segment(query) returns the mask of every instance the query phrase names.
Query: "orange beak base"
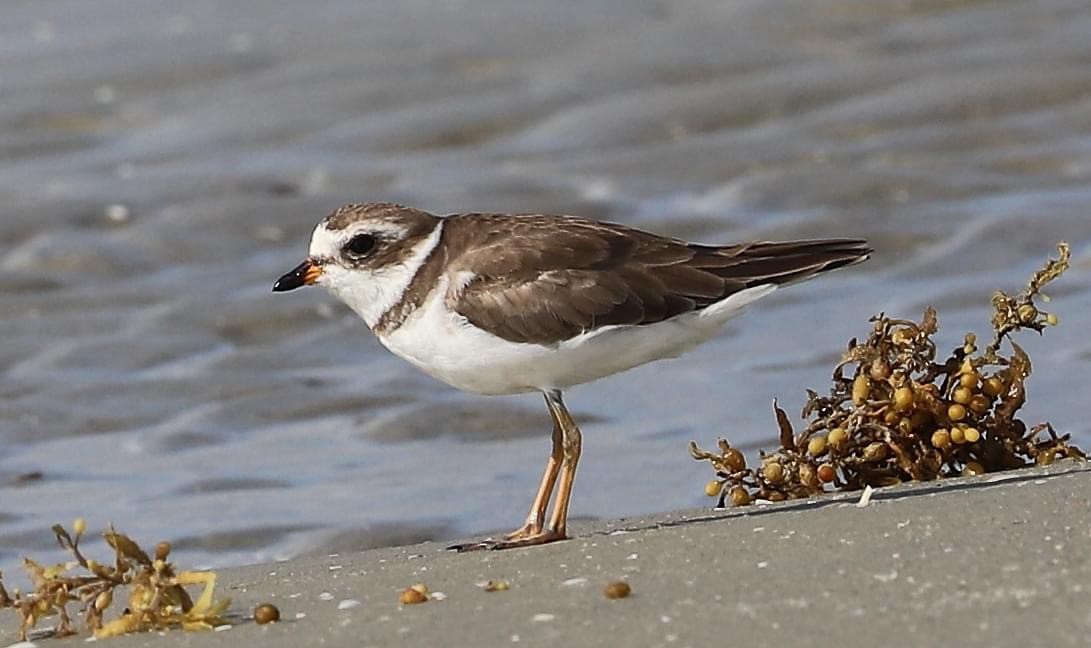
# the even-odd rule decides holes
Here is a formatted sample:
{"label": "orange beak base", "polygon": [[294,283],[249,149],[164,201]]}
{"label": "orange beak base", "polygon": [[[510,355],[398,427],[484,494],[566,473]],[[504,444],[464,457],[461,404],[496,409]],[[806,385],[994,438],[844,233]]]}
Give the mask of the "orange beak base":
{"label": "orange beak base", "polygon": [[313,285],[322,274],[322,268],[311,260],[308,259],[289,272],[280,277],[274,284],[272,288],[273,292],[284,292],[293,290],[306,285]]}

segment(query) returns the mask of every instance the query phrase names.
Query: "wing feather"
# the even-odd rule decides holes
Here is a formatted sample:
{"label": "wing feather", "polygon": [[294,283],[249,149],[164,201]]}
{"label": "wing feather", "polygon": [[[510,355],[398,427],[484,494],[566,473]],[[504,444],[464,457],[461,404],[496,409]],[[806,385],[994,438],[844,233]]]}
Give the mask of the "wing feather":
{"label": "wing feather", "polygon": [[704,308],[740,290],[762,284],[785,284],[864,260],[871,251],[864,241],[855,239],[749,243],[727,246],[698,245],[622,226],[565,216],[481,214],[447,216],[444,233],[451,241],[448,271],[450,277],[473,277],[468,281],[451,281],[447,304],[471,323],[506,340],[550,345],[602,325],[647,325]]}

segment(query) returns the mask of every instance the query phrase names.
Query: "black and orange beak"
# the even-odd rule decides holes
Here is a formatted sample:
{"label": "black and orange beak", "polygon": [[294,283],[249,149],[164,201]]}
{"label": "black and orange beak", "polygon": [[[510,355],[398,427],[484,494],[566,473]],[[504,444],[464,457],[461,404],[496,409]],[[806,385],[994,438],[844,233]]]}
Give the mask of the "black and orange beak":
{"label": "black and orange beak", "polygon": [[308,259],[289,272],[280,277],[274,284],[272,288],[273,292],[284,292],[293,290],[306,285],[313,285],[322,274],[322,267],[312,260]]}

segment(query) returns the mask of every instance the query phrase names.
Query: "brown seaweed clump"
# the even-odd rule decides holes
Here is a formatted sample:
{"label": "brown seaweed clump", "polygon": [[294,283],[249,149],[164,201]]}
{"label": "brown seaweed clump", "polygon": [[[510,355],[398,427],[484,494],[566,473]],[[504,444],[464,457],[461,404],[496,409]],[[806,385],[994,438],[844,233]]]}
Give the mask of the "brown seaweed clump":
{"label": "brown seaweed clump", "polygon": [[[171,548],[168,542],[159,542],[152,558],[131,538],[108,527],[102,536],[115,553],[112,566],[85,557],[80,547],[80,541],[86,529],[86,522],[80,517],[74,521],[72,535],[60,523],[52,527],[58,543],[74,557],[73,562],[46,567],[28,558],[23,561],[35,589],[25,595],[14,589],[10,595],[0,579],[0,608],[11,608],[21,616],[20,639],[26,641],[28,632],[45,616],[59,616],[55,632],[59,637],[74,634],[68,604],[78,605],[87,628],[100,638],[141,631],[180,627],[187,630],[210,629],[223,623],[221,617],[230,603],[229,599],[213,600],[216,574],[212,572],[177,571],[172,563],[167,562]],[[111,620],[104,619],[119,587],[124,587],[128,594],[123,612]],[[201,584],[204,588],[195,602],[184,588]],[[80,567],[85,573],[71,573]]]}
{"label": "brown seaweed clump", "polygon": [[774,403],[781,448],[771,453],[761,452],[760,467],[749,467],[743,454],[721,438],[718,452],[707,452],[691,441],[690,452],[696,460],[710,460],[717,477],[706,485],[706,494],[719,497],[719,504],[746,505],[756,498],[775,501],[810,497],[834,489],[848,490],[1011,469],[1034,464],[1047,465],[1062,457],[1085,459],[1084,453],[1046,423],[1030,427],[1015,416],[1027,399],[1025,383],[1033,368],[1028,354],[1009,337],[1024,328],[1040,332],[1058,323],[1055,315],[1042,311],[1035,299],[1047,300],[1040,290],[1068,269],[1069,247],[1061,242],[1058,259],[1051,259],[1031,277],[1027,287],[1014,297],[998,291],[993,298],[993,340],[981,351],[973,332],[966,335],[962,344],[939,362],[933,337],[938,331],[937,311],[927,307],[920,322],[880,316],[872,318],[873,328],[866,341],[851,340],[841,362],[835,367],[829,396],[822,396],[810,389],[802,414],[807,426],[797,435],[786,413]]}

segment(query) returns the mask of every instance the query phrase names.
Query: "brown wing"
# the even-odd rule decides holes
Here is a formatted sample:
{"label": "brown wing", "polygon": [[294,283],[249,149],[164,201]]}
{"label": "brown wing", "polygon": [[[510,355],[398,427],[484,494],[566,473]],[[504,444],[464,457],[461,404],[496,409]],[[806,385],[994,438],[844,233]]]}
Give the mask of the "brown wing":
{"label": "brown wing", "polygon": [[844,239],[774,243],[756,242],[721,247],[693,244],[617,225],[564,216],[467,214],[446,218],[444,236],[449,242],[450,306],[475,325],[509,341],[551,344],[598,326],[622,324],[637,325],[654,323],[691,311],[702,309],[744,288],[764,284],[785,284],[866,259],[870,250],[862,240]]}

